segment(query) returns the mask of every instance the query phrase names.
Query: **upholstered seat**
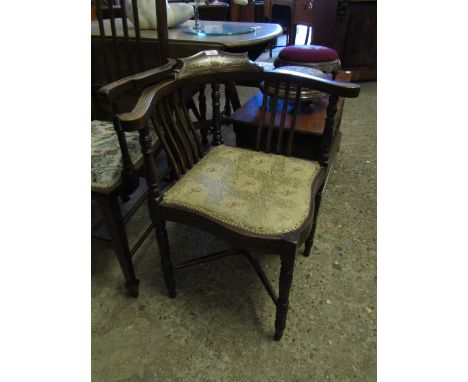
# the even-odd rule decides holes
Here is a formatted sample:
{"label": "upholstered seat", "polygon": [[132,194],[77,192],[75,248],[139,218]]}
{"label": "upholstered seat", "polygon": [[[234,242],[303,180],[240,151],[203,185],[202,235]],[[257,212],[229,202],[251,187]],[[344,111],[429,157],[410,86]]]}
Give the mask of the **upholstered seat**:
{"label": "upholstered seat", "polygon": [[335,50],[324,46],[316,45],[296,45],[294,46],[288,46],[282,49],[274,63],[275,67],[290,65],[296,65],[309,66],[320,70],[324,72],[330,72],[339,70],[341,66],[338,54]]}
{"label": "upholstered seat", "polygon": [[[117,135],[111,122],[95,120],[91,122],[91,187],[92,191],[103,192],[109,192],[120,184],[122,172],[122,156]],[[126,139],[130,156],[135,167],[142,166],[142,155],[138,140],[138,132],[126,133]],[[153,143],[155,144],[157,140],[156,134],[152,134]]]}
{"label": "upholstered seat", "polygon": [[330,61],[338,59],[338,55],[336,51],[330,48],[322,46],[316,45],[297,45],[286,47],[279,52],[279,57],[286,60],[296,61],[317,62],[321,62]]}
{"label": "upholstered seat", "polygon": [[266,234],[278,234],[294,231],[301,227],[309,214],[312,194],[311,186],[319,173],[320,163],[296,158],[254,151],[221,145],[213,149],[164,195],[163,204],[184,207],[191,209],[227,224],[255,233]]}

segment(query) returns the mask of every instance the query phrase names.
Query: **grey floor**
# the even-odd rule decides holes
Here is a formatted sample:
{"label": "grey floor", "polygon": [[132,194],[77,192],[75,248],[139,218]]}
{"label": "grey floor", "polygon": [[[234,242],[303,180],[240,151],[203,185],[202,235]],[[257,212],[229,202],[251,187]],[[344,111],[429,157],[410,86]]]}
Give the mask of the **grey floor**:
{"label": "grey floor", "polygon": [[[94,382],[129,381],[376,381],[376,83],[363,83],[359,99],[347,100],[342,121],[343,140],[333,168],[322,204],[314,247],[309,259],[298,254],[290,303],[290,311],[285,334],[281,342],[272,341],[275,308],[246,259],[233,257],[176,272],[178,298],[169,300],[165,291],[154,233],[146,240],[134,258],[136,272],[141,281],[139,299],[126,296],[121,272],[111,247],[95,240],[92,246],[92,376]],[[179,261],[227,247],[222,241],[200,231],[170,223],[168,229],[174,257]],[[276,286],[280,259],[275,256],[259,256],[260,262]],[[146,209],[142,208],[130,222],[128,230],[131,240],[148,220]],[[241,97],[248,97],[250,92],[242,90]],[[228,142],[233,134],[228,132]]]}

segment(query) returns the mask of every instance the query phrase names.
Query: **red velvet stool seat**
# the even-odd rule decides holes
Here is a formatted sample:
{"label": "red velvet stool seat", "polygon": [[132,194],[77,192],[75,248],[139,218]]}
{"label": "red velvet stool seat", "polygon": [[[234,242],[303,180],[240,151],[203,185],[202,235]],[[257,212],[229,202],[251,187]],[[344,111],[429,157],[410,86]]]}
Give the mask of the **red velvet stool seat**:
{"label": "red velvet stool seat", "polygon": [[311,67],[320,70],[325,73],[336,72],[341,68],[341,64],[337,52],[330,48],[324,46],[314,45],[291,45],[282,49],[279,54],[274,63],[275,68],[276,67],[291,65]]}

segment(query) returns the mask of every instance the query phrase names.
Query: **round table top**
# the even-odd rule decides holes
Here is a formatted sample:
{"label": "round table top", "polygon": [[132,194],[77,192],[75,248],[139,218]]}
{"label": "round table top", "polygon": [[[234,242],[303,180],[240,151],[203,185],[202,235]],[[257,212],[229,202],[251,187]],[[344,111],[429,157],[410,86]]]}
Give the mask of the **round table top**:
{"label": "round table top", "polygon": [[[277,24],[268,23],[234,22],[207,21],[201,20],[200,23],[208,26],[224,24],[225,25],[239,25],[252,27],[254,31],[249,33],[233,35],[211,35],[213,36],[203,35],[189,34],[182,31],[182,27],[186,26],[194,28],[194,20],[189,20],[167,31],[169,40],[193,42],[197,41],[218,43],[222,44],[228,48],[235,48],[251,46],[266,42],[281,35],[282,33],[282,27]],[[157,39],[157,30],[141,30],[141,38],[146,39]],[[91,36],[99,36],[99,25],[97,19],[91,22]],[[116,19],[116,29],[118,37],[123,37],[123,31],[121,19]],[[110,20],[104,20],[104,27],[107,35],[111,36]],[[134,38],[135,34],[133,24],[128,20],[129,30],[129,36]]]}

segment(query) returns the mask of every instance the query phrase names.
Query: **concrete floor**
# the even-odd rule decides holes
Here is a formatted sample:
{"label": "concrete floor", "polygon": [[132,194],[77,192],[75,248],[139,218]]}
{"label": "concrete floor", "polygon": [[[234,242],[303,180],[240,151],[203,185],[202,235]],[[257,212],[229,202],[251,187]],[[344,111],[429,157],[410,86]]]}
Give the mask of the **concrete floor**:
{"label": "concrete floor", "polygon": [[[112,249],[107,245],[94,241],[92,248],[92,377],[95,382],[120,381],[326,381],[376,381],[376,83],[363,83],[359,99],[347,100],[342,121],[343,140],[333,168],[322,204],[314,247],[308,259],[298,253],[290,302],[290,310],[285,334],[281,342],[272,341],[275,307],[246,259],[233,257],[176,272],[178,298],[169,300],[164,286],[154,232],[150,235],[134,258],[136,272],[141,281],[139,299],[132,299],[126,295],[123,285],[123,277]],[[195,229],[169,223],[168,228],[174,258],[182,260],[227,247],[223,242]],[[279,258],[275,256],[259,256],[260,261],[273,283],[278,284]],[[131,240],[148,220],[146,208],[142,208],[131,221],[128,229]],[[250,93],[243,91],[241,95],[246,98]]]}

